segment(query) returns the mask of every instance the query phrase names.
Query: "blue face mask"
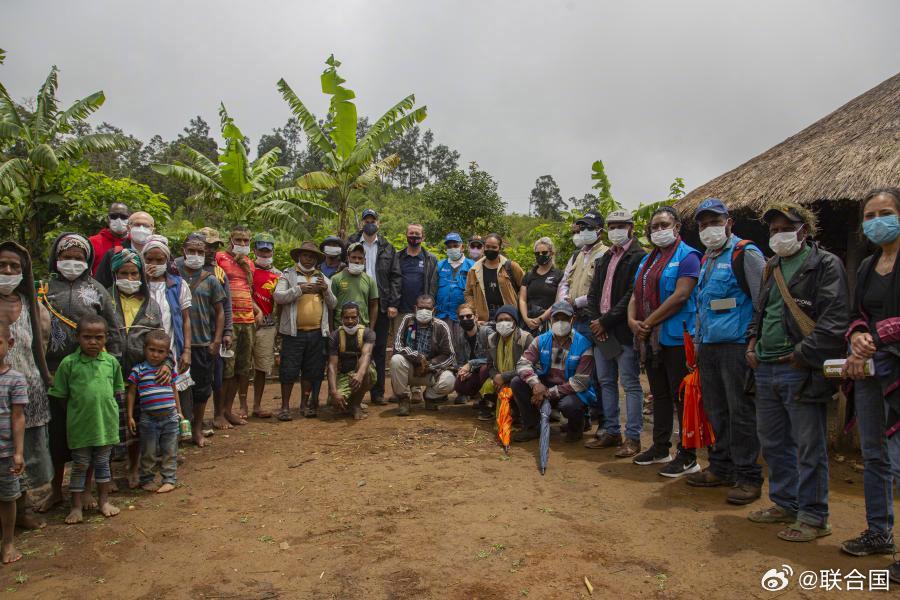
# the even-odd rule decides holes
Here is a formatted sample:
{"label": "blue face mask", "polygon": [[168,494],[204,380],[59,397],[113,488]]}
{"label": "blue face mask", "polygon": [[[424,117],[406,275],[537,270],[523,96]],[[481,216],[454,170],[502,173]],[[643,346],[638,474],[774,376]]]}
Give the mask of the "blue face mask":
{"label": "blue face mask", "polygon": [[889,215],[868,220],[863,222],[863,231],[865,236],[874,244],[880,245],[892,242],[900,235],[900,226],[897,215]]}

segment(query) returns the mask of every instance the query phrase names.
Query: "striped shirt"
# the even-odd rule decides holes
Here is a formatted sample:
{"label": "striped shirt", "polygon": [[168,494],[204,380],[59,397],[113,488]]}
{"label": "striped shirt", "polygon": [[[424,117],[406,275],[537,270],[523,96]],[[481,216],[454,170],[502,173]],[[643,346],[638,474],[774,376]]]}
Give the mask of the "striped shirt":
{"label": "striped shirt", "polygon": [[16,404],[25,406],[28,402],[28,387],[24,375],[12,369],[8,369],[5,373],[0,374],[0,458],[9,457],[15,453],[12,431],[12,407]]}
{"label": "striped shirt", "polygon": [[[135,366],[128,377],[128,383],[136,385],[139,404],[142,412],[157,413],[168,411],[174,409],[176,405],[172,384],[162,385],[155,382],[159,367],[155,367],[144,361]],[[178,376],[174,369],[172,373],[173,380]]]}

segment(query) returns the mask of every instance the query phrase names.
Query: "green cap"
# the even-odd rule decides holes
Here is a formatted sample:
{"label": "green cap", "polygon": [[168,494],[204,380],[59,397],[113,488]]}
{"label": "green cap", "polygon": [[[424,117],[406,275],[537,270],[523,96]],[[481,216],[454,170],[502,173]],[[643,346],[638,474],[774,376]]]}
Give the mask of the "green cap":
{"label": "green cap", "polygon": [[252,239],[253,246],[256,248],[267,248],[274,249],[275,241],[274,237],[270,234],[265,232],[261,232],[254,235]]}

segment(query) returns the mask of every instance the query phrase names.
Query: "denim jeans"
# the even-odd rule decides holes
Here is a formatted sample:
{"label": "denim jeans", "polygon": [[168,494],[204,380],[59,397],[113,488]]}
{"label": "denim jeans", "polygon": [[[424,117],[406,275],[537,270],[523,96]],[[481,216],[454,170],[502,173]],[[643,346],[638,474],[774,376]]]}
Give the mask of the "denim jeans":
{"label": "denim jeans", "polygon": [[599,349],[595,346],[594,351],[595,363],[603,413],[602,427],[608,434],[616,436],[620,434],[619,379],[625,392],[626,423],[624,436],[639,443],[643,425],[643,391],[639,378],[640,370],[639,355],[633,345],[622,345],[622,353],[612,359],[605,359]]}
{"label": "denim jeans", "polygon": [[[536,429],[540,424],[540,415],[539,408],[532,403],[532,391],[529,384],[517,376],[512,379],[510,386],[525,429]],[[558,408],[568,421],[567,431],[582,432],[585,417],[584,404],[576,394],[570,394],[556,400],[552,400],[551,404],[554,408]]]}
{"label": "denim jeans", "polygon": [[696,459],[696,450],[683,448],[681,441],[681,428],[683,404],[678,398],[678,390],[683,379],[688,374],[684,346],[663,346],[658,355],[649,357],[645,369],[653,399],[653,445],[658,453],[668,452],[671,447],[675,418],[677,417],[679,425],[679,433],[677,445],[678,453],[685,455],[690,459]]}
{"label": "denim jeans", "polygon": [[708,450],[709,468],[717,477],[758,486],[762,484],[762,469],[758,462],[760,448],[757,434],[755,398],[743,393],[748,370],[745,344],[705,344],[698,347],[698,365],[702,394],[703,407],[715,433],[716,441]]}
{"label": "denim jeans", "polygon": [[85,447],[71,450],[73,464],[70,476],[70,483],[69,488],[70,492],[81,492],[85,491],[86,474],[89,467],[94,466],[94,480],[98,483],[106,483],[111,481],[110,460],[112,445]]}
{"label": "denim jeans", "polygon": [[829,472],[826,446],[827,434],[827,402],[799,402],[796,396],[809,375],[809,371],[794,368],[788,364],[761,363],[756,371],[756,395],[757,429],[763,456],[769,469],[769,496],[773,503],[797,516],[798,521],[820,528],[828,521],[828,480]]}
{"label": "denim jeans", "polygon": [[154,469],[159,458],[160,472],[162,483],[176,484],[177,451],[180,434],[179,429],[180,417],[174,409],[160,415],[154,415],[142,412],[139,424],[141,449],[140,472],[140,481],[141,485],[152,482],[155,478]]}
{"label": "denim jeans", "polygon": [[879,380],[873,377],[854,381],[855,404],[864,468],[864,492],[866,508],[866,517],[868,529],[880,533],[890,533],[894,522],[891,463],[888,453],[888,443],[885,435],[886,423],[886,407]]}

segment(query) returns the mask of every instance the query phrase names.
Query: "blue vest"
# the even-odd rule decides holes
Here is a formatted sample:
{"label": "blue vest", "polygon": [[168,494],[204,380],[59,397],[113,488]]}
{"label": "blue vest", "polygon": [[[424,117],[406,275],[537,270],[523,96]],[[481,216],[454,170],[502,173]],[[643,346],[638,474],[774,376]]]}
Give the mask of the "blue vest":
{"label": "blue vest", "polygon": [[458,306],[464,302],[464,294],[468,272],[475,262],[469,258],[465,258],[458,268],[455,274],[453,267],[447,259],[441,260],[437,266],[438,282],[435,303],[436,315],[438,319],[457,321],[456,313]]}
{"label": "blue vest", "polygon": [[[717,258],[702,263],[698,284],[695,292],[697,296],[699,336],[702,343],[746,343],[748,327],[753,316],[752,298],[743,291],[732,269],[734,247],[742,239],[733,234],[727,246]],[[737,307],[717,311],[710,308],[710,301],[734,298]],[[747,244],[742,251],[758,251],[755,245]]]}
{"label": "blue vest", "polygon": [[[683,323],[687,324],[689,333],[693,336],[695,329],[696,313],[695,292],[688,299],[678,312],[670,317],[660,325],[659,338],[660,344],[664,346],[684,346],[683,329]],[[677,281],[680,261],[692,254],[701,254],[696,250],[682,241],[663,270],[660,279],[659,299],[661,304],[674,293]],[[646,255],[642,261],[637,274],[638,279],[642,276],[641,270],[648,259],[650,255]],[[639,279],[635,284],[640,285]]]}
{"label": "blue vest", "polygon": [[[184,281],[181,277],[168,274],[166,276],[166,297],[171,316],[172,334],[174,337],[177,355],[173,358],[177,361],[184,349],[183,317],[180,302],[181,292]],[[161,310],[165,310],[165,307],[160,307]]]}
{"label": "blue vest", "polygon": [[[564,374],[567,380],[574,375],[581,357],[586,352],[592,352],[593,345],[589,339],[573,330],[572,335],[573,337],[566,360]],[[552,359],[552,347],[553,333],[549,331],[538,337],[540,357],[540,370],[536,373],[540,377],[546,376],[549,372]],[[592,405],[597,398],[592,384],[586,390],[576,393],[584,405]]]}

